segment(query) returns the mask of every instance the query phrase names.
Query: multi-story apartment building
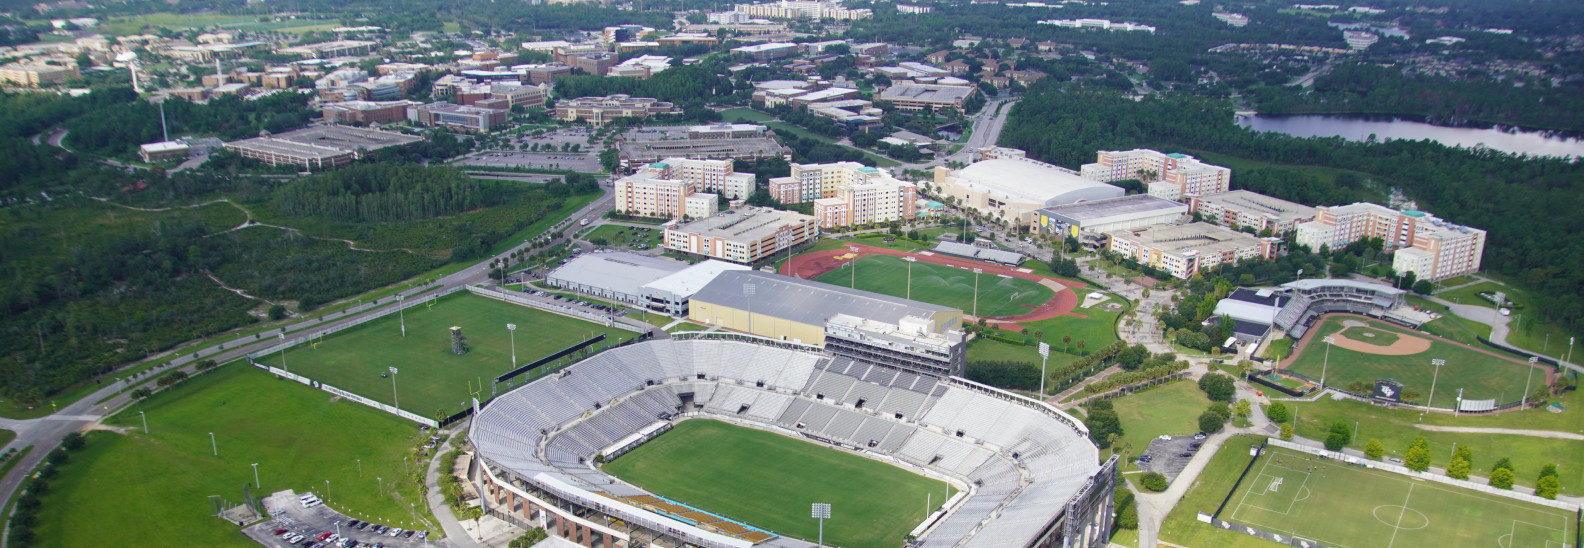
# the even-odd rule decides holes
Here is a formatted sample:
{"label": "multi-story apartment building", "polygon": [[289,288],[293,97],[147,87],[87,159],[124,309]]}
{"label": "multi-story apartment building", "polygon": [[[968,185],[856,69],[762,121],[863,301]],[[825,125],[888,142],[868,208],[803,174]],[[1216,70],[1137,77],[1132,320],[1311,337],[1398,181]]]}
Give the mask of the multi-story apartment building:
{"label": "multi-story apartment building", "polygon": [[1315,208],[1245,190],[1237,190],[1227,192],[1189,197],[1189,213],[1199,213],[1201,219],[1235,229],[1249,226],[1257,231],[1270,230],[1276,234],[1295,230],[1298,224],[1314,220],[1316,213]]}
{"label": "multi-story apartment building", "polygon": [[752,17],[758,17],[774,19],[826,19],[847,20],[866,19],[872,17],[872,9],[849,9],[837,2],[804,0],[781,0],[773,3],[753,4],[736,4],[732,11]]}
{"label": "multi-story apartment building", "polygon": [[743,208],[683,223],[673,220],[663,226],[663,246],[668,250],[744,264],[751,264],[818,237],[819,230],[814,217],[793,212],[762,208]]}
{"label": "multi-story apartment building", "polygon": [[0,66],[0,83],[16,84],[22,86],[35,87],[61,83],[79,76],[78,67],[73,63],[50,64],[38,62],[18,62]]}
{"label": "multi-story apartment building", "polygon": [[653,171],[666,169],[651,167],[633,175],[618,180],[615,184],[615,212],[642,217],[665,219],[677,219],[687,216],[687,198],[696,191],[696,186],[689,182],[672,179],[657,178]]}
{"label": "multi-story apartment building", "polygon": [[602,124],[616,118],[628,117],[633,118],[648,118],[654,115],[672,113],[677,111],[672,103],[659,101],[652,98],[636,98],[620,94],[605,97],[586,97],[562,100],[556,103],[556,118],[567,121],[584,121],[595,124]]}
{"label": "multi-story apartment building", "polygon": [[671,158],[644,166],[635,173],[616,182],[616,208],[618,212],[645,217],[673,219],[686,217],[696,219],[712,216],[717,210],[720,197],[731,199],[746,198],[754,189],[754,176],[749,173],[735,173],[731,160],[703,160]]}
{"label": "multi-story apartment building", "polygon": [[755,188],[755,176],[750,173],[735,173],[733,160],[717,159],[694,159],[670,158],[663,162],[674,167],[675,176],[682,180],[694,182],[700,190],[715,192],[728,199],[738,199],[747,198]]}
{"label": "multi-story apartment building", "polygon": [[1165,199],[1180,200],[1189,196],[1227,192],[1230,188],[1231,169],[1204,163],[1189,155],[1174,153],[1168,154],[1146,149],[1135,149],[1127,151],[1100,151],[1096,163],[1084,164],[1079,172],[1086,178],[1104,182],[1134,179],[1148,183],[1149,194]]}
{"label": "multi-story apartment building", "polygon": [[1399,273],[1414,272],[1419,279],[1437,280],[1475,272],[1480,268],[1486,235],[1485,230],[1452,224],[1427,213],[1418,211],[1400,211],[1371,203],[1357,203],[1344,206],[1316,208],[1315,220],[1298,224],[1296,242],[1316,250],[1324,246],[1335,248],[1366,238],[1381,238],[1388,250],[1396,250],[1392,267]]}
{"label": "multi-story apartment building", "polygon": [[769,193],[778,201],[789,204],[810,202],[818,199],[835,197],[837,189],[843,186],[872,182],[889,176],[877,168],[862,165],[856,162],[838,162],[826,164],[791,164],[790,176],[773,178],[769,182]]}
{"label": "multi-story apartment building", "polygon": [[1274,238],[1260,238],[1208,223],[1196,222],[1185,225],[1162,225],[1111,232],[1107,234],[1107,249],[1143,264],[1162,270],[1179,279],[1187,279],[1199,272],[1224,264],[1234,265],[1243,260],[1273,258],[1279,250],[1280,239]]}
{"label": "multi-story apartment building", "polygon": [[917,188],[914,184],[898,180],[882,170],[853,162],[839,162],[828,164],[792,164],[790,176],[773,178],[769,182],[769,193],[782,203],[797,203],[814,202],[814,212],[822,227],[848,226],[861,224],[910,220],[916,215]]}

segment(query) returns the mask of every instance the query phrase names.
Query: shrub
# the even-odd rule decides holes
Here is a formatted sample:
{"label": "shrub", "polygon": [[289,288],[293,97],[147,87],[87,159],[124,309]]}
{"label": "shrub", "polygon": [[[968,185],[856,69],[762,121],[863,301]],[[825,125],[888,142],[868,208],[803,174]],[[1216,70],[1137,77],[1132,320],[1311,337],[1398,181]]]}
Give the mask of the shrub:
{"label": "shrub", "polygon": [[1290,413],[1288,407],[1284,404],[1280,402],[1274,402],[1265,409],[1265,414],[1270,421],[1278,423],[1286,423],[1290,418]]}
{"label": "shrub", "polygon": [[1166,490],[1169,486],[1168,482],[1165,476],[1157,472],[1149,472],[1142,475],[1140,479],[1140,483],[1144,488],[1153,492],[1160,492]]}
{"label": "shrub", "polygon": [[1512,469],[1500,468],[1494,470],[1491,474],[1489,480],[1491,487],[1507,490],[1511,490],[1514,483],[1514,475]]}
{"label": "shrub", "polygon": [[1225,420],[1212,411],[1207,410],[1200,416],[1198,421],[1200,430],[1207,433],[1212,433],[1219,432],[1223,427]]}
{"label": "shrub", "polygon": [[1380,460],[1384,454],[1384,445],[1377,439],[1371,438],[1366,444],[1364,451],[1367,457],[1373,460]]}
{"label": "shrub", "polygon": [[1235,383],[1231,376],[1219,373],[1209,373],[1200,378],[1199,386],[1211,400],[1222,402],[1230,402],[1235,394]]}

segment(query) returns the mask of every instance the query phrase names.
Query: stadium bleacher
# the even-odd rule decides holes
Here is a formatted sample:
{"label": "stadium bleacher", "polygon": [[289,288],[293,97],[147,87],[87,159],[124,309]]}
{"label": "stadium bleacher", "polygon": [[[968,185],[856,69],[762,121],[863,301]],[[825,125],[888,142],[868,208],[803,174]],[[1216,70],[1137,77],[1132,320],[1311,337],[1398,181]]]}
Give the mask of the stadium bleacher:
{"label": "stadium bleacher", "polygon": [[[842,358],[739,341],[713,340],[656,340],[608,350],[570,367],[564,375],[550,376],[498,396],[475,417],[469,437],[487,463],[527,479],[541,473],[591,492],[615,492],[633,499],[634,487],[611,481],[590,464],[599,452],[665,417],[684,412],[684,395],[689,395],[699,415],[769,425],[859,447],[956,478],[973,491],[923,538],[923,546],[1023,546],[1044,529],[1100,468],[1099,454],[1080,422],[1033,401],[959,379],[941,380]],[[755,538],[722,529],[754,542],[769,540],[760,532]]]}

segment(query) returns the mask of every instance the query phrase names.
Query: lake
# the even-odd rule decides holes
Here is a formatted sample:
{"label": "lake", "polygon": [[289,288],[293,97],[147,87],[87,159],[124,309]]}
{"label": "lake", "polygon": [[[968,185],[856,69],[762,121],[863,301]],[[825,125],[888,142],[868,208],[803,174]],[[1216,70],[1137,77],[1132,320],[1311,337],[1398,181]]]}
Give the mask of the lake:
{"label": "lake", "polygon": [[1300,137],[1339,136],[1349,140],[1363,141],[1373,134],[1378,140],[1397,139],[1419,140],[1428,139],[1450,146],[1469,148],[1481,145],[1495,150],[1539,156],[1584,157],[1584,141],[1545,132],[1527,131],[1507,126],[1496,126],[1488,128],[1439,126],[1403,117],[1359,117],[1326,115],[1254,116],[1237,116],[1236,121],[1238,125],[1263,132],[1277,132]]}

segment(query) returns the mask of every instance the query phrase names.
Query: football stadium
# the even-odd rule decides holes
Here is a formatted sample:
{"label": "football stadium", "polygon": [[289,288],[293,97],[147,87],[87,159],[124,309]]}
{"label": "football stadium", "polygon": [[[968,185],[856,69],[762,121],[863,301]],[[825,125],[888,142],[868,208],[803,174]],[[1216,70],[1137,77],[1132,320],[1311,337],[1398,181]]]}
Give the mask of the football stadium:
{"label": "football stadium", "polygon": [[[1044,403],[955,377],[940,378],[825,353],[816,347],[739,334],[711,334],[630,344],[607,351],[495,398],[476,415],[468,434],[477,451],[470,473],[488,513],[523,527],[544,527],[552,533],[587,547],[693,546],[726,548],[814,546],[820,535],[833,546],[1099,547],[1109,540],[1116,459],[1102,460],[1081,422]],[[884,538],[852,534],[855,528],[889,531]],[[828,504],[829,519],[817,523],[815,503]],[[888,499],[904,500],[907,510],[890,510]]]}

